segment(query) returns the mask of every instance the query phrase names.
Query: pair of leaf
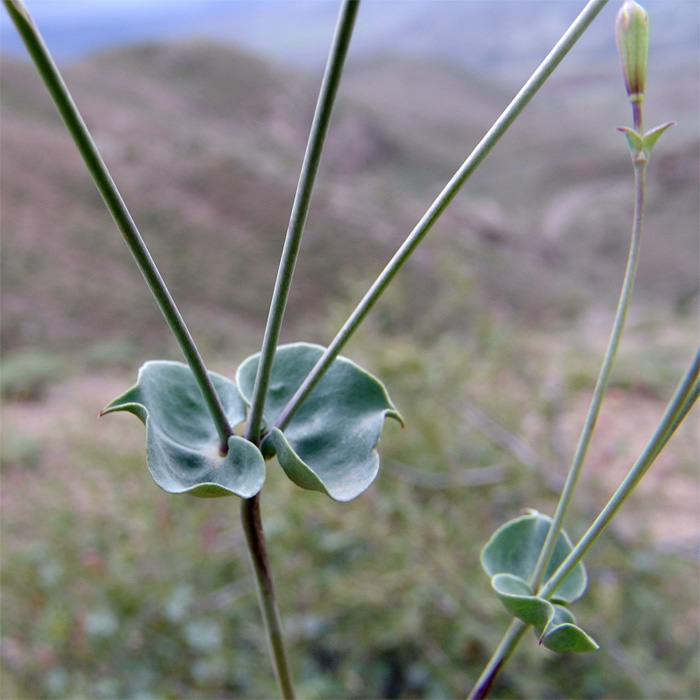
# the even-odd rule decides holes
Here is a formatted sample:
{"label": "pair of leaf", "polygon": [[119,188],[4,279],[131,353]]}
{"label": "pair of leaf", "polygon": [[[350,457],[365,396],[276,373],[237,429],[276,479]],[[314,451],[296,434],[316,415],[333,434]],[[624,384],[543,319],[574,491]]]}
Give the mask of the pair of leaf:
{"label": "pair of leaf", "polygon": [[[555,652],[592,651],[598,648],[597,643],[578,626],[574,617],[565,606],[582,597],[587,585],[587,578],[583,564],[579,563],[563,582],[550,601],[536,596],[529,583],[552,520],[548,517],[535,511],[531,512],[506,523],[495,532],[482,551],[481,562],[484,569],[491,578],[492,588],[511,615],[534,627],[541,644]],[[544,577],[549,578],[572,550],[572,544],[566,532],[561,532],[558,538]]]}
{"label": "pair of leaf", "polygon": [[625,134],[628,147],[634,159],[641,154],[645,154],[645,159],[648,157],[652,149],[661,135],[669,128],[675,125],[675,122],[667,122],[650,130],[642,135],[633,129],[626,127],[618,127],[618,130]]}
{"label": "pair of leaf", "polygon": [[[145,424],[148,468],[156,484],[169,493],[185,493],[205,497],[236,495],[249,499],[261,490],[265,477],[265,456],[275,454],[290,479],[303,488],[320,491],[339,501],[351,500],[365,490],[378,474],[379,460],[376,448],[386,415],[401,420],[382,383],[347,358],[338,357],[283,432],[273,427],[260,449],[248,441],[236,435],[229,438],[227,455],[220,455],[218,434],[191,370],[181,362],[149,361],[140,369],[136,385],[108,405],[100,415],[118,411],[130,411]],[[279,347],[276,354],[265,404],[264,419],[269,426],[285,406],[323,352],[320,346],[299,343]],[[245,421],[253,390],[260,354],[246,359],[236,373],[236,383],[216,373],[209,373],[231,427],[236,427]]]}

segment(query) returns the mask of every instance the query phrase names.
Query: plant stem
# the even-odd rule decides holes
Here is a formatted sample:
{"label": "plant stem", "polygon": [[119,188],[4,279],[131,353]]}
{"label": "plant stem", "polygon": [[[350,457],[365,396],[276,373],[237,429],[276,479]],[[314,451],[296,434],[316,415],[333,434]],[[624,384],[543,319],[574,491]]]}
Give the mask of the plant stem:
{"label": "plant stem", "polygon": [[[583,558],[639,482],[668,441],[678,426],[686,416],[700,396],[700,346],[679,385],[651,439],[621,485],[589,529],[538,593],[541,598],[550,599],[557,589]],[[486,697],[497,675],[517,646],[529,625],[514,618],[501,641],[468,697],[468,700]]]}
{"label": "plant stem", "polygon": [[323,354],[275,422],[275,426],[284,429],[300,406],[329,367],[396,275],[465,183],[527,105],[604,6],[608,0],[590,0],[584,9],[479,143],[439,195],[370,288]]}
{"label": "plant stem", "polygon": [[624,328],[634,284],[639,257],[642,233],[645,186],[646,159],[634,160],[635,184],[635,202],[632,234],[627,264],[616,313],[611,334],[576,451],[551,524],[539,555],[530,583],[533,590],[537,590],[540,586],[562,527],[563,522],[577,484],[600,411],[603,399],[608,385],[613,364]]}
{"label": "plant stem", "polygon": [[[259,445],[264,405],[280,332],[318,169],[359,5],[359,0],[345,0],[341,8],[319,96],[301,171],[268,316],[245,435],[252,442]],[[259,494],[241,503],[241,514],[258,592],[260,607],[267,635],[280,694],[284,698],[295,698],[295,693],[291,671],[284,643],[281,624],[260,516]]]}
{"label": "plant stem", "polygon": [[678,387],[652,437],[620,486],[596,519],[538,594],[542,597],[549,599],[584,556],[613,518],[653,463],[672,435],[700,396],[700,346]]}
{"label": "plant stem", "polygon": [[525,623],[514,617],[510,625],[497,649],[492,656],[489,662],[482,672],[467,699],[468,700],[479,700],[486,698],[495,679],[503,666],[511,656],[520,640],[529,626]]}
{"label": "plant stem", "polygon": [[254,572],[260,607],[263,618],[272,660],[281,697],[287,699],[295,698],[295,693],[291,670],[283,639],[280,617],[275,595],[273,582],[260,515],[260,496],[258,494],[250,499],[243,499],[241,505],[241,516],[249,551],[251,562]]}
{"label": "plant stem", "polygon": [[633,121],[633,128],[639,135],[643,135],[643,104],[640,100],[632,103]]}
{"label": "plant stem", "polygon": [[251,405],[245,437],[259,444],[264,404],[277,345],[312,194],[331,117],[359,5],[359,0],[345,0],[341,8],[314,116],[280,262],[264,336],[260,359],[251,401]]}
{"label": "plant stem", "polygon": [[167,323],[174,335],[193,373],[217,428],[222,454],[228,450],[227,440],[233,433],[219,398],[215,390],[196,345],[117,188],[97,148],[47,47],[26,8],[20,0],[2,0],[50,94],[53,101],[108,209],[127,244]]}

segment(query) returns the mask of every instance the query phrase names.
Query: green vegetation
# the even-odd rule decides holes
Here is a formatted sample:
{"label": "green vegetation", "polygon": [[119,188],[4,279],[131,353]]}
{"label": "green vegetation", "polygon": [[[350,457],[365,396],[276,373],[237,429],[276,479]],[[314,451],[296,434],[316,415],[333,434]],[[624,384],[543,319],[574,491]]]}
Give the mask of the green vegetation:
{"label": "green vegetation", "polygon": [[[589,296],[563,294],[586,277],[576,257],[534,291],[527,282],[562,262],[545,245],[522,266],[525,248],[503,217],[511,212],[456,208],[447,226],[470,224],[470,242],[457,233],[419,255],[382,310],[353,340],[353,348],[386,383],[412,431],[409,438],[388,427],[382,440],[384,470],[376,485],[349,508],[295,489],[273,469],[264,491],[263,512],[300,696],[347,697],[452,697],[472,685],[497,643],[503,612],[477,565],[482,546],[497,527],[525,505],[552,513],[597,372],[575,362],[580,347],[602,355],[601,340],[581,313]],[[142,468],[143,449],[119,421],[85,431],[86,413],[94,410],[94,393],[107,389],[108,376],[63,378],[57,354],[46,352],[19,362],[4,385],[3,472],[4,591],[3,695],[29,697],[269,697],[275,683],[263,663],[267,638],[258,624],[242,533],[230,530],[231,504],[226,498],[199,502],[154,495]],[[697,494],[696,439],[684,425],[647,500],[631,510],[637,524],[628,529],[622,519],[586,560],[594,579],[590,594],[577,604],[576,614],[605,651],[579,659],[552,657],[532,640],[499,676],[498,691],[505,697],[684,697],[698,695],[700,683],[688,642],[696,637],[693,544],[698,515],[692,506],[682,526],[689,534],[690,552],[676,529],[670,548],[663,525],[667,508],[682,517],[686,503],[669,485]],[[334,450],[341,440],[323,441],[329,427],[344,425],[325,408],[306,403],[287,432],[259,436],[266,370],[252,371],[250,358],[238,369],[237,385],[218,377],[217,385],[230,387],[235,416],[215,414],[221,463],[239,442],[261,463],[272,445],[292,479],[344,499],[348,492],[312,463],[320,446]],[[674,372],[653,372],[636,380],[612,377],[617,427],[591,448],[581,496],[572,506],[566,526],[575,541],[615,488],[659,420]],[[572,648],[547,623],[573,621],[564,610],[550,605],[537,565],[529,583],[531,561],[502,564],[497,549],[512,541],[513,520],[482,560],[508,610],[542,630],[546,647],[560,650],[595,646],[582,632]],[[413,212],[412,202],[394,202],[392,187],[424,185],[435,175],[433,156],[406,148],[398,158],[392,146],[392,165],[371,163],[366,181],[357,177],[357,162],[336,173],[338,185],[322,187],[332,217],[349,222],[349,185],[372,188],[364,224],[380,221],[371,211],[386,199],[401,217]],[[84,322],[63,328],[61,314],[31,323],[17,313],[6,337],[19,360],[28,341],[54,340],[56,348],[77,344],[87,367],[159,341],[132,328],[125,345]],[[697,294],[680,270],[678,287],[658,305],[660,322],[638,305],[643,333],[682,330],[660,348],[638,354],[640,366],[653,366],[658,352],[682,366],[697,337],[697,319],[686,314]],[[310,314],[296,319],[295,332],[332,304],[332,316],[346,317],[341,278],[357,274],[342,266],[333,234],[323,273],[311,279],[322,292]],[[162,466],[155,451],[158,405],[174,427],[176,442],[162,442],[168,452],[186,430],[169,385],[153,404],[145,384],[130,391],[153,413],[148,436],[150,469]],[[199,120],[208,92],[188,81],[213,55],[202,51],[175,71],[169,65],[160,79],[176,86]],[[181,267],[190,256],[178,247],[188,234],[172,208],[146,209],[145,219]],[[270,221],[259,205],[222,194],[218,206],[242,211],[263,262],[276,258],[259,240]],[[315,346],[290,345],[288,368],[269,385],[283,405],[294,390],[297,355],[323,352]],[[28,201],[14,184],[19,250],[34,261]],[[381,388],[382,401],[375,405],[366,392],[347,401],[373,421],[394,407]],[[281,142],[238,174],[248,185],[281,158]],[[270,69],[249,58],[236,85],[268,84]],[[21,266],[11,265],[11,310],[24,305]],[[636,169],[651,145],[627,129]],[[246,414],[242,400],[253,397],[244,441],[230,430]],[[266,626],[278,624],[270,595],[260,595]],[[240,342],[235,357],[219,355],[226,376],[246,355]],[[244,531],[254,555],[255,524],[244,516],[253,497],[243,501]],[[124,57],[123,66],[152,59],[159,51],[148,48]],[[513,211],[524,205],[535,174],[508,202]],[[229,347],[234,336],[225,331],[207,336],[205,345]],[[251,102],[252,124],[270,117],[267,102]],[[268,323],[260,367],[278,342]],[[571,602],[586,585],[579,564],[577,583],[561,595]],[[206,277],[207,267],[181,276],[183,289]],[[364,250],[362,271],[390,238]],[[374,191],[370,184],[389,174],[397,178],[388,189]],[[227,156],[237,169],[251,157],[236,149]],[[354,381],[382,385],[352,364]],[[207,451],[217,438],[205,437],[205,468],[218,468]],[[102,301],[128,287],[117,276]],[[561,201],[548,222],[561,234]],[[212,75],[225,75],[226,60],[215,58]],[[193,295],[194,308],[210,309],[206,296]],[[555,559],[562,560],[569,545],[557,539]],[[36,258],[46,277],[56,260]],[[69,240],[91,217],[69,224]],[[215,311],[221,321],[233,320],[226,304]],[[139,155],[132,149],[122,162],[127,170]],[[265,588],[260,564],[253,555],[259,586]],[[479,260],[466,267],[461,261],[466,251]],[[610,290],[601,282],[594,291],[600,299]],[[378,142],[401,141],[387,130]],[[635,127],[641,132],[641,110],[635,105]],[[198,192],[201,176],[190,181],[189,192]],[[359,459],[363,491],[369,474]],[[189,144],[187,154],[201,153],[201,143]],[[191,422],[196,440],[202,433],[200,422]],[[71,258],[59,242],[52,252]],[[174,398],[198,395],[193,386]],[[317,323],[311,335],[330,335]],[[343,377],[335,393],[350,387]],[[557,515],[570,504],[563,497]],[[558,302],[545,311],[547,297]]]}
{"label": "green vegetation", "polygon": [[41,398],[49,385],[64,377],[69,371],[70,366],[65,359],[60,358],[54,354],[34,350],[14,353],[4,357],[2,365],[2,373],[0,377],[0,390],[2,398],[6,400],[37,400]]}
{"label": "green vegetation", "polygon": [[[381,443],[383,466],[375,486],[352,503],[340,506],[320,494],[300,491],[274,470],[269,473],[261,505],[300,697],[458,697],[480,671],[496,643],[506,616],[478,565],[480,549],[501,522],[528,505],[550,513],[555,503],[558,439],[570,454],[596,368],[583,380],[576,355],[559,366],[564,403],[558,410],[551,385],[553,349],[561,338],[494,322],[475,334],[447,334],[420,349],[408,336],[366,331],[352,352],[389,385],[408,427],[389,426]],[[231,499],[176,499],[155,489],[143,463],[143,441],[130,416],[95,419],[101,402],[134,381],[131,373],[111,378],[77,377],[39,403],[6,403],[3,418],[3,588],[2,697],[270,697],[275,693],[242,536]],[[588,594],[576,604],[576,616],[603,648],[591,656],[563,659],[539,648],[529,635],[501,679],[495,697],[640,698],[685,698],[698,696],[696,628],[697,562],[694,557],[697,530],[697,438],[690,424],[672,441],[659,478],[640,491],[620,523],[590,554]],[[594,443],[583,496],[569,529],[575,538],[612,491],[612,469],[621,474],[663,408],[642,386],[615,390],[609,419],[620,427]],[[531,465],[513,455],[517,443],[499,442],[464,409],[473,405],[532,450]],[[31,464],[17,459],[6,436],[32,435],[40,456]],[[459,431],[450,430],[445,417],[455,410],[466,411]],[[674,351],[678,365],[689,349],[683,342]],[[231,377],[234,362],[212,363]],[[439,401],[416,402],[418,394],[441,397]],[[494,396],[488,388],[496,383],[508,390]],[[675,490],[686,490],[685,501],[674,499]],[[645,424],[625,433],[623,425]],[[601,355],[600,342],[588,352]]]}

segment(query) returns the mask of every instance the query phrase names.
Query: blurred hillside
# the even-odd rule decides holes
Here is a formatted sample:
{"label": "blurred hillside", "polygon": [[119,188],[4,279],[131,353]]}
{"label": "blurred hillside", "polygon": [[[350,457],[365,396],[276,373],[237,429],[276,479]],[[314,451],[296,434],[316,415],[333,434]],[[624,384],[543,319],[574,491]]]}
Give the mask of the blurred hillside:
{"label": "blurred hillside", "polygon": [[[135,219],[198,338],[216,348],[227,346],[264,322],[318,85],[305,75],[227,46],[186,43],[173,45],[147,45],[95,55],[65,67],[66,78]],[[454,321],[463,324],[473,308],[529,322],[571,320],[592,304],[613,305],[626,255],[632,196],[631,169],[623,140],[613,127],[629,122],[616,59],[608,66],[545,89],[449,209],[404,275],[400,297],[392,307],[403,327],[423,317],[451,289],[457,301]],[[401,57],[378,57],[352,63],[344,82],[308,225],[288,313],[288,336],[321,313],[329,302],[368,284],[513,95],[453,65]],[[93,343],[129,342],[159,348],[169,334],[31,66],[5,57],[2,62],[2,347],[9,352],[29,345],[66,350]],[[697,296],[698,226],[698,67],[691,62],[653,80],[648,101],[649,120],[680,122],[665,139],[650,169],[646,241],[638,281],[637,302],[672,311],[686,310]],[[470,281],[464,295],[454,290],[454,275]]]}
{"label": "blurred hillside", "polygon": [[[271,462],[263,499],[264,519],[300,698],[463,698],[487,661],[508,621],[479,566],[479,549],[497,527],[529,506],[550,514],[587,409],[614,310],[627,252],[632,206],[632,170],[623,138],[614,128],[631,121],[615,55],[606,63],[570,64],[544,89],[460,194],[354,339],[349,354],[382,378],[406,420],[405,430],[388,425],[381,443],[382,470],[372,489],[347,506],[293,486]],[[150,357],[180,357],[170,334],[30,65],[4,57],[0,73],[2,181],[2,497],[3,569],[2,698],[273,697],[275,690],[234,499],[177,499],[156,489],[144,465],[143,429],[131,415],[96,421],[98,409],[134,382],[134,367]],[[259,344],[318,87],[317,79],[226,45],[183,43],[143,45],[84,58],[65,67],[66,79],[211,368],[233,377],[236,364]],[[454,64],[386,54],[352,60],[343,82],[293,287],[283,338],[325,342],[512,96],[512,90]],[[529,635],[493,689],[498,698],[698,698],[697,651],[698,510],[697,433],[691,416],[587,560],[591,589],[575,613],[603,648],[597,654],[554,656]],[[645,240],[630,321],[567,529],[575,539],[583,533],[650,436],[698,338],[698,67],[696,59],[657,62],[650,76],[647,123],[679,122],[661,141],[650,165]]]}

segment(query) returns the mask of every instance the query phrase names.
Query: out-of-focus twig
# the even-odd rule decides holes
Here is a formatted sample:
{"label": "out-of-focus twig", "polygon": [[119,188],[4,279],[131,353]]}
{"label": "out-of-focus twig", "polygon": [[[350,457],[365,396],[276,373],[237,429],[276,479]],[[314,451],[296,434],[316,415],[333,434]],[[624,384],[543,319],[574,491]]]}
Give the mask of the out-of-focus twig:
{"label": "out-of-focus twig", "polygon": [[506,470],[501,464],[488,467],[467,469],[446,473],[430,473],[422,471],[396,461],[392,461],[387,463],[385,468],[395,476],[402,480],[423,488],[438,490],[459,487],[470,487],[488,485],[503,481],[506,476]]}

